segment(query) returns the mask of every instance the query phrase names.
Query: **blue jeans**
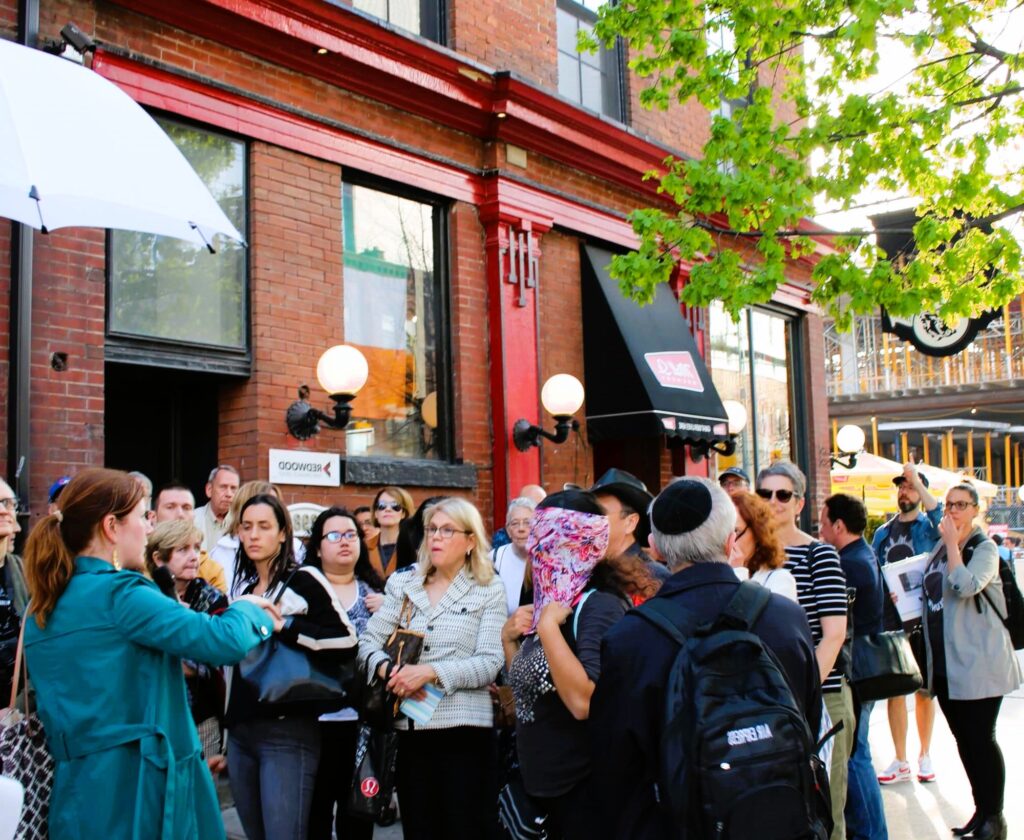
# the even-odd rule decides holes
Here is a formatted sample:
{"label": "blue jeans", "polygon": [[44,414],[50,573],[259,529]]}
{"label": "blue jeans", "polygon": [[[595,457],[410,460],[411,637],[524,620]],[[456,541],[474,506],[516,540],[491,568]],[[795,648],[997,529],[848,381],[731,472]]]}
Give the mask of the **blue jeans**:
{"label": "blue jeans", "polygon": [[314,717],[287,717],[282,719],[254,719],[237,725],[229,731],[228,746],[229,779],[239,818],[248,840],[298,840],[307,836],[308,822],[320,752],[320,738],[318,720]]}
{"label": "blue jeans", "polygon": [[847,835],[850,840],[888,840],[888,836],[880,788],[873,765],[869,743],[869,720],[875,702],[861,704],[855,749],[848,763],[848,786],[845,813]]}

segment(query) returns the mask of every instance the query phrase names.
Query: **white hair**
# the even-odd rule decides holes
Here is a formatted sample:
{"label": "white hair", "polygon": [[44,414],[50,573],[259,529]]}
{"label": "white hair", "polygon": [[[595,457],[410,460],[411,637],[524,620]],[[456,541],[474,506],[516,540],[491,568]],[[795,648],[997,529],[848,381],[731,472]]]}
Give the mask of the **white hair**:
{"label": "white hair", "polygon": [[651,537],[659,553],[670,569],[674,572],[685,566],[700,563],[719,562],[724,563],[728,561],[726,547],[730,534],[734,532],[736,520],[736,509],[729,495],[716,483],[702,477],[687,477],[686,480],[701,483],[706,487],[711,497],[712,506],[707,518],[696,529],[680,534],[666,534],[659,531],[651,515]]}
{"label": "white hair", "polygon": [[530,510],[531,512],[536,510],[537,503],[525,496],[521,496],[511,500],[507,506],[506,517],[506,521],[508,520],[514,508],[524,508]]}

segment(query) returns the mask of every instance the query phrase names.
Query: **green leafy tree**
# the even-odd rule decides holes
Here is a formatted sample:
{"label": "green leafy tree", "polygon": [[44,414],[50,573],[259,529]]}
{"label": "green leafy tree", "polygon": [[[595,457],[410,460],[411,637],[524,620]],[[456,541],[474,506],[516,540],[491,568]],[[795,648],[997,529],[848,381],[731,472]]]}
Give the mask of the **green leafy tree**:
{"label": "green leafy tree", "polygon": [[[865,313],[881,305],[897,316],[935,310],[948,319],[998,306],[1022,290],[1020,217],[1024,204],[1024,110],[1020,7],[1015,0],[623,0],[603,6],[592,36],[581,32],[582,50],[623,39],[629,49],[631,69],[647,82],[639,97],[644,107],[665,109],[695,99],[715,114],[701,159],[668,158],[660,171],[649,173],[670,203],[633,212],[630,219],[641,243],[637,251],[616,258],[611,268],[626,295],[649,302],[658,283],[667,280],[679,259],[695,262],[682,297],[693,306],[720,300],[733,315],[748,304],[767,301],[784,278],[788,261],[815,251],[805,223],[823,202],[838,209],[851,208],[868,189],[917,200],[916,252],[887,260],[863,230],[825,235],[832,246],[815,263],[813,298],[844,326],[854,312]],[[885,74],[886,59],[900,50],[908,56],[900,74]],[[721,103],[741,103],[723,116]]]}

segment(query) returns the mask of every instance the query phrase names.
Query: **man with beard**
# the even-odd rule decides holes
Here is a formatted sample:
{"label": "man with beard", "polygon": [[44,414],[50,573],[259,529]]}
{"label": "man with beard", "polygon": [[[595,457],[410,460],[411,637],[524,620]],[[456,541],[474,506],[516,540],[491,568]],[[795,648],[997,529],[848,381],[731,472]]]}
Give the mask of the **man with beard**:
{"label": "man with beard", "polygon": [[[881,565],[931,551],[940,538],[938,527],[943,515],[943,505],[928,491],[928,479],[911,463],[906,463],[902,473],[892,480],[898,491],[897,503],[900,512],[875,532],[872,547]],[[906,755],[908,718],[905,696],[888,700],[888,716],[897,758],[877,776],[882,785],[912,780],[912,771]],[[921,747],[917,779],[923,783],[935,781],[935,774],[929,754],[935,714],[934,702],[925,692],[917,692],[915,698],[915,715]],[[890,598],[884,598],[885,629],[900,629],[902,625]]]}

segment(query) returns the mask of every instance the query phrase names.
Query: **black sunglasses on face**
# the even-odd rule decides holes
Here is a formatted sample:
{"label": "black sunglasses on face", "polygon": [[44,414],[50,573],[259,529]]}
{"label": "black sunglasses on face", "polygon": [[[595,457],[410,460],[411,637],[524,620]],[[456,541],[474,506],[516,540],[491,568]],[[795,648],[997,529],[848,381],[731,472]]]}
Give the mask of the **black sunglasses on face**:
{"label": "black sunglasses on face", "polygon": [[788,503],[796,495],[794,491],[782,489],[772,490],[758,488],[755,493],[761,498],[767,501],[771,500],[773,496],[779,501],[783,503]]}
{"label": "black sunglasses on face", "polygon": [[385,511],[390,510],[394,512],[399,512],[403,510],[403,508],[401,504],[397,502],[390,503],[378,502],[376,507],[378,511]]}

